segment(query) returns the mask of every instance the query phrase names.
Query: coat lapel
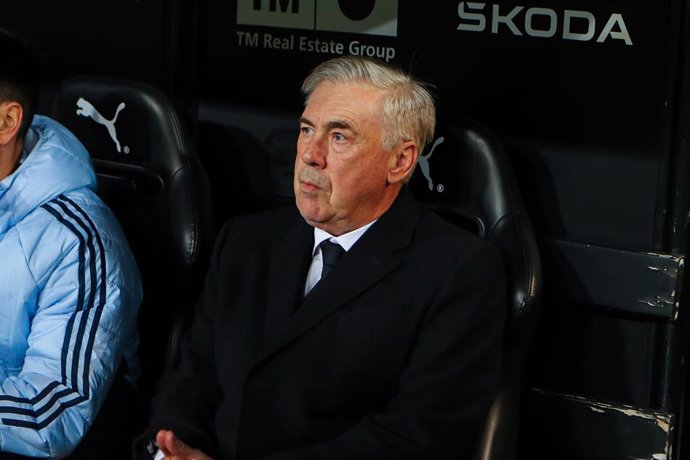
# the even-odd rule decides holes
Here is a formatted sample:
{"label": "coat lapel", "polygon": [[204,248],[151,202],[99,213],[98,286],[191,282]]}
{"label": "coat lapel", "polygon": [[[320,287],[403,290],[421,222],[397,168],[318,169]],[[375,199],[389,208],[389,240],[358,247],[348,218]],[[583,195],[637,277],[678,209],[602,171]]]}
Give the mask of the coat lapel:
{"label": "coat lapel", "polygon": [[[294,314],[290,315],[282,333],[267,338],[268,345],[262,357],[264,359],[286,346],[327,317],[350,302],[355,297],[377,283],[399,265],[399,256],[395,253],[408,246],[421,214],[421,210],[408,191],[404,189],[389,210],[378,220],[342,258],[326,279],[318,283],[299,306]],[[304,281],[311,258],[309,257],[301,277],[300,289],[304,288]],[[283,257],[287,254],[276,254],[276,257]],[[288,286],[282,286],[287,292]]]}
{"label": "coat lapel", "polygon": [[311,252],[313,245],[313,229],[302,220],[300,215],[300,221],[291,226],[279,243],[273,249],[270,256],[270,262],[269,276],[266,287],[269,291],[268,295],[265,330],[266,334],[265,347],[282,335],[292,314],[302,300],[307,271],[311,262]]}

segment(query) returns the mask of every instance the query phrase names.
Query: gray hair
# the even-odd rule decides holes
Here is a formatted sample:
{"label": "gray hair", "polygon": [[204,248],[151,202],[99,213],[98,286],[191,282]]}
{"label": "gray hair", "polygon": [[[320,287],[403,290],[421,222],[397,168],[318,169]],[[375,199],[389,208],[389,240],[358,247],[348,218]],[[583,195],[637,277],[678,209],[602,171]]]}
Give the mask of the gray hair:
{"label": "gray hair", "polygon": [[379,61],[370,58],[351,56],[342,56],[321,63],[306,77],[302,85],[302,91],[305,96],[305,104],[309,102],[309,97],[319,84],[325,81],[337,83],[364,82],[387,92],[383,104],[383,134],[382,143],[385,150],[389,151],[403,141],[412,140],[416,142],[420,152],[433,138],[436,117],[433,97],[428,89],[418,80],[398,69]]}

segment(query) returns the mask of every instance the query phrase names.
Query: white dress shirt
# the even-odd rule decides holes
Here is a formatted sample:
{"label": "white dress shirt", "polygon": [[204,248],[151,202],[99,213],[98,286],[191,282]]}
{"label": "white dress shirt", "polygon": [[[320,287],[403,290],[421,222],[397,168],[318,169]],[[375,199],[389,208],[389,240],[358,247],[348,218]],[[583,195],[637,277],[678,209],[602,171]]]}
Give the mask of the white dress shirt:
{"label": "white dress shirt", "polygon": [[320,245],[325,239],[338,244],[347,252],[369,228],[376,220],[368,224],[347,233],[338,236],[334,236],[321,229],[314,227],[314,243],[312,253],[313,259],[307,275],[304,291],[304,295],[307,295],[320,279],[322,270],[323,262]]}

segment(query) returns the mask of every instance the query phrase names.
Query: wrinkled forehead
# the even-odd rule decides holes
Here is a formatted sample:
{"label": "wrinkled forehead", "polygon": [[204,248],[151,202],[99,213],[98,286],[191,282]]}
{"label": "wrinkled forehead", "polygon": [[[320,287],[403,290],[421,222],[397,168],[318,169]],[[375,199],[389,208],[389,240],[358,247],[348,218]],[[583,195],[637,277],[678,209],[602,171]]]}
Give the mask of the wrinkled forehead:
{"label": "wrinkled forehead", "polygon": [[365,82],[338,82],[324,81],[314,89],[306,103],[303,116],[313,112],[319,112],[336,114],[341,113],[363,117],[380,117],[386,92]]}
{"label": "wrinkled forehead", "polygon": [[358,89],[363,92],[368,92],[371,94],[381,95],[387,93],[389,89],[374,85],[372,82],[364,79],[346,80],[324,79],[306,96],[305,105],[313,98],[315,93],[319,92],[340,93],[347,92]]}

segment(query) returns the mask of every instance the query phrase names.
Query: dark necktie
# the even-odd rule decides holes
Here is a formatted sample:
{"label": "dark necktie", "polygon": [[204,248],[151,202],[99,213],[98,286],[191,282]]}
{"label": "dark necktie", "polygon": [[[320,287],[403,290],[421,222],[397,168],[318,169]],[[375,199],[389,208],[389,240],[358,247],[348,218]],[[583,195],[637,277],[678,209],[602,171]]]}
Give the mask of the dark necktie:
{"label": "dark necktie", "polygon": [[331,242],[330,240],[324,240],[320,245],[322,255],[323,267],[322,265],[321,279],[323,279],[332,269],[345,252],[345,251],[339,244]]}

